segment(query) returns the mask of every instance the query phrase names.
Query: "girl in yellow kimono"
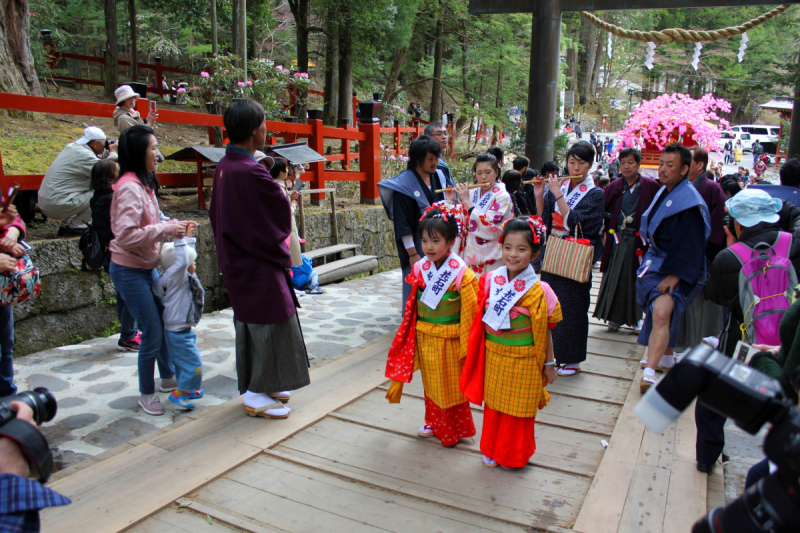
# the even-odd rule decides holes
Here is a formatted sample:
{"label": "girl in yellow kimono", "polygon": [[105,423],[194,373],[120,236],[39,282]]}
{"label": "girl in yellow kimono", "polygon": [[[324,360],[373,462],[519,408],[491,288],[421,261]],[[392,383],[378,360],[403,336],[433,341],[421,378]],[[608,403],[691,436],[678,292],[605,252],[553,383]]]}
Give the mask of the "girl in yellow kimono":
{"label": "girl in yellow kimono", "polygon": [[504,266],[481,278],[477,313],[470,336],[467,360],[461,379],[461,389],[471,402],[480,405],[485,402],[483,427],[480,446],[485,466],[524,467],[535,451],[534,423],[537,411],[549,403],[549,395],[544,387],[556,379],[551,330],[562,319],[560,303],[547,283],[541,282],[531,266],[545,240],[546,228],[539,217],[514,218],[505,225],[501,241]]}
{"label": "girl in yellow kimono", "polygon": [[389,352],[385,376],[393,380],[386,397],[392,403],[399,403],[404,383],[409,383],[415,370],[420,368],[425,392],[425,424],[417,431],[420,437],[436,437],[445,446],[454,446],[462,438],[473,437],[476,432],[469,403],[459,388],[459,380],[466,355],[470,328],[476,312],[477,298],[477,279],[474,273],[458,255],[451,250],[459,233],[458,213],[441,202],[427,209],[420,222],[419,228],[424,258],[413,265],[412,271],[406,281],[412,284],[412,291],[406,303],[404,318]]}

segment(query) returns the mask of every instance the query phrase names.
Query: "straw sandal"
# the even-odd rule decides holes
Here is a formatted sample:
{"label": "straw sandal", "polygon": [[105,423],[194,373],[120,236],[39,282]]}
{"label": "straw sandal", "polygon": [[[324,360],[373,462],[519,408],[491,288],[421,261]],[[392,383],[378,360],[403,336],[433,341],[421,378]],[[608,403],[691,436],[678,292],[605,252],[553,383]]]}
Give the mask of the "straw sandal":
{"label": "straw sandal", "polygon": [[252,408],[245,406],[246,413],[252,417],[261,417],[269,419],[285,419],[289,417],[290,411],[284,415],[269,415],[266,411],[274,409],[287,409],[282,405],[284,404],[277,402],[265,405],[258,408]]}

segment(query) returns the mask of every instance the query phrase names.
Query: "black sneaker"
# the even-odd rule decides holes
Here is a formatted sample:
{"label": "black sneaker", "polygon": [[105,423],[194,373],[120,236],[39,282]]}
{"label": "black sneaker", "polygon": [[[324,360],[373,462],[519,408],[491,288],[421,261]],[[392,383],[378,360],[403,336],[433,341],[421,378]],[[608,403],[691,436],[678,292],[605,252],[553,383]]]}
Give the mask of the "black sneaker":
{"label": "black sneaker", "polygon": [[63,227],[59,227],[57,234],[58,237],[66,237],[81,236],[85,232],[87,228],[77,228]]}

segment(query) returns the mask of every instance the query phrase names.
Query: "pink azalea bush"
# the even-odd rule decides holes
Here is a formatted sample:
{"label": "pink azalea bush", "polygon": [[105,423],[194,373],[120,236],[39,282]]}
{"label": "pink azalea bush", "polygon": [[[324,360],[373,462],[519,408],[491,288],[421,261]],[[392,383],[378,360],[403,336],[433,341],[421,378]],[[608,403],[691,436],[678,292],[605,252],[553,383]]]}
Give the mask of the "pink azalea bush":
{"label": "pink azalea bush", "polygon": [[205,71],[201,71],[200,75],[204,78],[209,78],[210,76],[209,72]]}
{"label": "pink azalea bush", "polygon": [[662,95],[652,100],[644,101],[640,107],[633,111],[632,116],[626,121],[624,129],[617,133],[623,136],[619,146],[634,146],[653,143],[660,151],[668,144],[672,133],[676,128],[682,137],[690,127],[697,143],[711,151],[716,149],[722,131],[728,127],[729,122],[717,115],[715,111],[730,112],[732,106],[727,100],[714,98],[712,94],[707,94],[699,99],[693,99],[689,95],[678,93]]}

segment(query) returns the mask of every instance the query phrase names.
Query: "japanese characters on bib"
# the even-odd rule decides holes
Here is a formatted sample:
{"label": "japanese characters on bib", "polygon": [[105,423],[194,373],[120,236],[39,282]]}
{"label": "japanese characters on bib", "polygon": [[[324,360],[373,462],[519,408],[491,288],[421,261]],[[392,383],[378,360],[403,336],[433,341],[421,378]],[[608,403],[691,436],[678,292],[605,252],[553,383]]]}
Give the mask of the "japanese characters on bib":
{"label": "japanese characters on bib", "polygon": [[462,259],[451,251],[448,257],[444,262],[441,267],[437,269],[435,263],[426,257],[421,263],[421,275],[426,284],[422,297],[420,298],[420,302],[432,309],[436,309],[448,288],[467,265]]}
{"label": "japanese characters on bib", "polygon": [[[595,187],[593,179],[591,175],[587,175],[585,179],[569,192],[570,180],[563,182],[561,186],[561,194],[563,195],[569,210],[571,210],[584,198],[589,191]],[[553,215],[552,229],[551,233],[560,237],[567,235],[570,231],[568,224],[561,212],[557,201],[556,200]]]}
{"label": "japanese characters on bib", "polygon": [[508,270],[506,266],[501,267],[489,274],[491,278],[489,304],[483,316],[483,323],[495,330],[510,329],[511,325],[510,318],[510,312],[513,307],[539,279],[530,263],[527,268],[512,280],[509,279]]}
{"label": "japanese characters on bib", "polygon": [[503,190],[498,186],[496,185],[481,197],[480,194],[481,189],[479,187],[474,189],[471,194],[471,200],[475,209],[481,213],[485,213],[488,208],[494,203],[495,197]]}

